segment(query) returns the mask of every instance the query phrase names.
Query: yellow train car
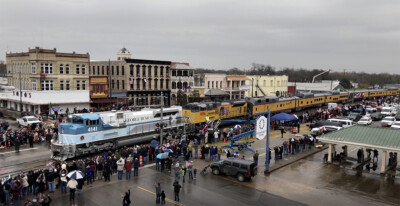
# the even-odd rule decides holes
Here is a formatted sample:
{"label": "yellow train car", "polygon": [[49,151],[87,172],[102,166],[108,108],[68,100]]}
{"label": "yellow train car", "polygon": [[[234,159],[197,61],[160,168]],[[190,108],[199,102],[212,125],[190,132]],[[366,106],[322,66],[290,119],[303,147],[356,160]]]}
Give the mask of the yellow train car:
{"label": "yellow train car", "polygon": [[326,98],[326,103],[335,102],[344,102],[348,100],[349,98],[349,93],[347,92],[340,92],[342,93],[331,94],[327,95]]}
{"label": "yellow train car", "polygon": [[247,102],[245,101],[233,101],[231,102],[223,102],[219,107],[218,112],[217,119],[227,119],[245,116],[248,114],[247,107]]}
{"label": "yellow train car", "polygon": [[373,97],[377,97],[386,96],[386,94],[387,92],[383,90],[379,91],[369,91],[368,94],[369,92],[368,96],[369,98]]}

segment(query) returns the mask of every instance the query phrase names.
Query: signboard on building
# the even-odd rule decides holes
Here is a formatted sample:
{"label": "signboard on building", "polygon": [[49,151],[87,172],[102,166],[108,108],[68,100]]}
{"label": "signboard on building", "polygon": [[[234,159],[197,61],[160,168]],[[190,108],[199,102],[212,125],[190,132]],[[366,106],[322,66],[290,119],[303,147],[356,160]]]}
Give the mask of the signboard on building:
{"label": "signboard on building", "polygon": [[255,137],[260,140],[264,139],[267,135],[267,118],[264,116],[260,116],[256,121],[256,126]]}
{"label": "signboard on building", "polygon": [[248,85],[243,85],[239,87],[239,90],[244,91],[248,91],[250,88],[250,86]]}

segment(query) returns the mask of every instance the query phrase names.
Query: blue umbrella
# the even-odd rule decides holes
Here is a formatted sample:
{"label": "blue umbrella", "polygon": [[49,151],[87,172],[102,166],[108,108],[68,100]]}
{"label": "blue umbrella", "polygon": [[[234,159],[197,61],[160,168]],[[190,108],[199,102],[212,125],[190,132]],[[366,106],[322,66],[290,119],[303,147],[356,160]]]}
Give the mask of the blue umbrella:
{"label": "blue umbrella", "polygon": [[240,125],[236,125],[235,124],[234,129],[240,129],[242,127]]}
{"label": "blue umbrella", "polygon": [[163,153],[161,153],[156,156],[156,158],[161,159],[167,159],[169,155],[169,153],[167,152]]}
{"label": "blue umbrella", "polygon": [[159,145],[157,144],[159,144],[157,140],[153,139],[150,143],[151,148],[152,147],[155,147]]}
{"label": "blue umbrella", "polygon": [[173,153],[173,150],[171,149],[165,149],[162,151],[166,152]]}

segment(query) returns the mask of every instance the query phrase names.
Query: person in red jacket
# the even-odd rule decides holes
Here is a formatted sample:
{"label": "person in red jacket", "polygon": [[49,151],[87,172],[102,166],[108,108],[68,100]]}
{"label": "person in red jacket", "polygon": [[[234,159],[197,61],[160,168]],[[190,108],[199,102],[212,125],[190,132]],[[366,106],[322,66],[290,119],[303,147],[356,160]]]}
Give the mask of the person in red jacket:
{"label": "person in red jacket", "polygon": [[131,176],[131,174],[132,166],[131,161],[127,161],[125,164],[124,169],[125,167],[126,173],[126,180],[129,180]]}
{"label": "person in red jacket", "polygon": [[20,205],[20,192],[22,188],[22,185],[20,181],[18,180],[17,179],[15,183],[11,188],[13,197],[12,199],[13,205]]}

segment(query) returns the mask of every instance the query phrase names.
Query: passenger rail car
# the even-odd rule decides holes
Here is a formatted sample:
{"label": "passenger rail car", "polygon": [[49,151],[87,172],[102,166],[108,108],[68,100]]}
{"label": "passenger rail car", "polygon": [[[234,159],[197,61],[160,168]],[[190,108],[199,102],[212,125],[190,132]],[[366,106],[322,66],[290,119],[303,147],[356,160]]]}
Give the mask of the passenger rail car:
{"label": "passenger rail car", "polygon": [[343,103],[349,102],[349,101],[354,99],[373,98],[394,95],[400,95],[400,90],[362,90],[364,91],[343,92],[321,93],[317,94],[309,93],[298,94],[294,97],[286,98],[270,97],[272,96],[253,98],[248,98],[242,101],[219,102],[209,103],[190,103],[183,108],[183,117],[186,124],[203,124],[207,119],[212,120],[227,119],[249,117],[255,118],[257,116],[266,114],[268,108],[273,113],[288,111],[299,111],[305,108],[314,107],[318,107],[336,102]]}
{"label": "passenger rail car", "polygon": [[[147,109],[135,112],[129,111],[106,112],[85,114],[76,114],[72,115],[68,118],[67,123],[60,123],[58,139],[51,144],[51,158],[63,160],[86,154],[98,152],[111,149],[144,142],[149,141],[153,138],[159,136],[158,130],[161,122],[161,113],[160,109]],[[183,128],[184,124],[182,120],[182,107],[171,107],[163,109],[163,118],[164,132],[166,133],[179,130]]]}

